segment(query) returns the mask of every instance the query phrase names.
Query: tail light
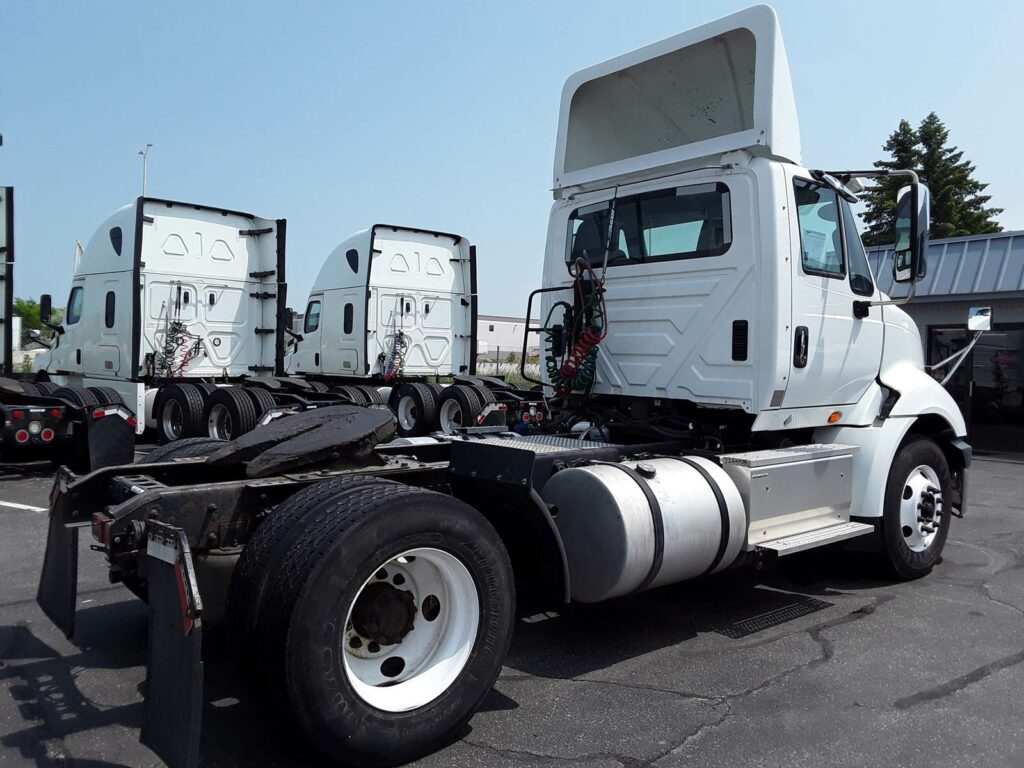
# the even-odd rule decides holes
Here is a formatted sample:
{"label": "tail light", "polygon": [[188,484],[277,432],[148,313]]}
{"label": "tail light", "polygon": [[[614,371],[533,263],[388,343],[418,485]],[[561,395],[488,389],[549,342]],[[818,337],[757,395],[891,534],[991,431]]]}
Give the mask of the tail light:
{"label": "tail light", "polygon": [[59,408],[54,408],[49,411],[49,416],[52,418],[61,418],[61,412]]}
{"label": "tail light", "polygon": [[19,444],[23,444],[28,442],[30,438],[29,432],[24,429],[19,429],[15,434],[15,439]]}
{"label": "tail light", "polygon": [[542,421],[545,417],[543,411],[538,410],[535,415],[535,420],[538,422]]}
{"label": "tail light", "polygon": [[531,421],[531,415],[529,411],[524,411],[522,414],[522,420],[527,423]]}
{"label": "tail light", "polygon": [[21,410],[16,410],[11,413],[12,420],[21,420],[24,418],[24,414]]}
{"label": "tail light", "polygon": [[41,439],[45,442],[50,442],[54,439],[55,434],[53,430],[49,428],[44,428],[41,433]]}

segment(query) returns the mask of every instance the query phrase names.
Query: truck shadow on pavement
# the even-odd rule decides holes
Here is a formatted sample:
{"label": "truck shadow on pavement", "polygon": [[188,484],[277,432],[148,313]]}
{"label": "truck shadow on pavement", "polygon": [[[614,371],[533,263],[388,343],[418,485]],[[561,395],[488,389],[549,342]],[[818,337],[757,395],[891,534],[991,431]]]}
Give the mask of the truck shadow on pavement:
{"label": "truck shadow on pavement", "polygon": [[[701,633],[714,632],[729,638],[740,638],[770,630],[833,605],[827,598],[888,583],[864,571],[863,559],[794,557],[792,562],[764,571],[741,569],[596,605],[576,605],[518,620],[506,666],[517,673],[559,679],[577,677],[659,649],[687,643]],[[0,626],[0,682],[6,684],[25,727],[12,729],[9,723],[0,739],[2,749],[13,749],[38,766],[63,765],[115,768],[123,763],[86,760],[73,756],[64,740],[75,734],[117,726],[137,732],[141,724],[148,616],[146,606],[126,595],[123,601],[79,610],[72,650],[65,654],[36,636],[33,625],[46,621],[40,616],[14,626]],[[239,653],[215,627],[204,630],[205,685],[201,765],[331,766],[288,726],[283,701],[257,697],[238,672],[234,660]],[[480,710],[493,712],[518,709],[519,702],[494,689]],[[154,760],[144,748],[134,744],[130,754],[147,763]],[[137,763],[121,750],[122,734],[111,751],[130,765]],[[465,738],[472,730],[471,724],[453,739]]]}

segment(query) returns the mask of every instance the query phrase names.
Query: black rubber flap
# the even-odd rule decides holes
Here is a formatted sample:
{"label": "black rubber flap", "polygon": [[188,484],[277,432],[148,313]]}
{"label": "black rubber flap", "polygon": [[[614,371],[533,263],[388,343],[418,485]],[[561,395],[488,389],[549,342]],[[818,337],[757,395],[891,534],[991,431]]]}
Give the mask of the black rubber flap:
{"label": "black rubber flap", "polygon": [[132,464],[135,456],[135,427],[126,419],[132,414],[126,408],[119,406],[98,406],[87,410],[85,435],[88,442],[89,471],[94,471],[103,467]]}
{"label": "black rubber flap", "polygon": [[339,405],[313,409],[280,418],[229,443],[208,458],[208,463],[224,465],[245,463],[247,477],[258,477],[351,459],[358,460],[370,454],[375,446],[393,439],[396,430],[394,418],[388,410],[348,405]]}
{"label": "black rubber flap", "polygon": [[57,497],[58,508],[51,511],[48,535],[42,571],[37,592],[37,602],[44,614],[70,638],[74,634],[77,587],[78,541],[78,528],[64,526],[62,510],[58,507],[63,503],[63,497]]}
{"label": "black rubber flap", "polygon": [[157,545],[160,555],[154,556],[152,543],[148,542],[148,591],[150,611],[148,655],[144,710],[140,741],[155,752],[170,768],[194,768],[198,763],[202,712],[203,670],[201,655],[201,622],[191,557],[184,539],[168,535]]}

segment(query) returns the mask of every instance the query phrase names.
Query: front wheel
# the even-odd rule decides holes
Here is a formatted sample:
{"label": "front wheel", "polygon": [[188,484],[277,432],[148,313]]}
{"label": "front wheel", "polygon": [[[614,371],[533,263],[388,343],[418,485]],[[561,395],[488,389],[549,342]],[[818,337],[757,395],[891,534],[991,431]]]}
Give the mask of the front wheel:
{"label": "front wheel", "polygon": [[362,765],[405,762],[443,745],[469,719],[492,688],[508,648],[513,627],[514,585],[509,558],[495,529],[475,510],[448,496],[424,490],[388,485],[356,489],[302,519],[303,533],[297,537],[262,600],[274,614],[262,634],[273,690],[286,689],[297,723],[322,751],[347,764]]}
{"label": "front wheel", "polygon": [[898,452],[891,466],[887,483],[882,528],[883,550],[889,568],[896,577],[909,580],[927,575],[939,560],[948,533],[952,515],[952,478],[946,458],[939,446],[930,438],[918,437],[906,443]]}

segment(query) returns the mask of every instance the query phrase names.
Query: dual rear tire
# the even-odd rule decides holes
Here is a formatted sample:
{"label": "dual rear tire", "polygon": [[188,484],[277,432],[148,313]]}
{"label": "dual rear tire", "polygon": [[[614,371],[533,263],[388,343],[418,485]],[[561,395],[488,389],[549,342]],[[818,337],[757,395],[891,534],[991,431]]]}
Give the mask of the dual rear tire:
{"label": "dual rear tire", "polygon": [[509,558],[496,531],[478,512],[452,497],[375,478],[349,476],[309,486],[278,507],[250,539],[232,578],[229,607],[236,629],[244,633],[268,692],[285,692],[292,719],[322,752],[349,765],[405,762],[442,745],[467,722],[493,686],[510,642],[514,611],[514,586]]}

